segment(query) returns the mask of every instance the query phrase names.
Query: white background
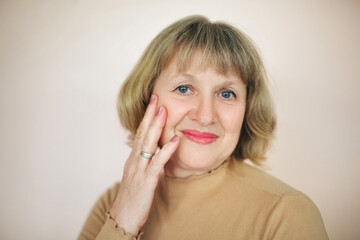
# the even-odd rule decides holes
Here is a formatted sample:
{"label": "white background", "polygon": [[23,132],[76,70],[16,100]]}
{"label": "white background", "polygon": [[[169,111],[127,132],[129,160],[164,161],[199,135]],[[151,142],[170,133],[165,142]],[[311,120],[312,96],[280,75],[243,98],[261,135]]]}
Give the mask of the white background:
{"label": "white background", "polygon": [[360,93],[360,1],[268,1],[264,0],[250,1],[159,1],[39,1],[2,1],[0,3],[0,184],[1,188],[0,223],[0,239],[75,239],[79,232],[92,206],[101,193],[121,178],[123,165],[130,150],[125,144],[127,134],[119,125],[116,110],[116,95],[121,84],[147,45],[162,29],[180,18],[193,14],[202,14],[213,20],[224,20],[236,26],[250,35],[260,48],[269,74],[278,114],[277,138],[269,155],[268,165],[271,169],[270,173],[310,196],[321,210],[330,239],[360,239],[360,233],[360,149]]}

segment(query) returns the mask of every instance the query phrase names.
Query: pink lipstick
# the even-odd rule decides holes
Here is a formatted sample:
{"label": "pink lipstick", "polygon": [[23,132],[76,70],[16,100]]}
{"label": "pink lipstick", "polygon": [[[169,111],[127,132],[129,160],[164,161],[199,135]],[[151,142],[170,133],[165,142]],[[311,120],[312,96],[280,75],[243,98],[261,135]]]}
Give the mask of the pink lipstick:
{"label": "pink lipstick", "polygon": [[188,139],[196,143],[204,145],[209,144],[215,141],[218,137],[218,136],[212,133],[206,132],[200,132],[196,130],[193,130],[187,129],[181,131],[187,139]]}

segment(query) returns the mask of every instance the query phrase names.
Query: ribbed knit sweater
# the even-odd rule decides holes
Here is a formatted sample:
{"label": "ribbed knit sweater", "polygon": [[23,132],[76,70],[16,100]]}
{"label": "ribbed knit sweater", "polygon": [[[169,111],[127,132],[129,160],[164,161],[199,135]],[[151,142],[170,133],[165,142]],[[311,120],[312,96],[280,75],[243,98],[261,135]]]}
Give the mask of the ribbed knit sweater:
{"label": "ribbed knit sweater", "polygon": [[105,239],[109,240],[122,239],[167,240],[182,240],[195,239],[200,240],[260,239],[315,239],[319,240],[328,238],[320,212],[314,203],[304,194],[263,171],[244,162],[232,160],[227,160],[216,169],[201,175],[193,175],[187,178],[173,178],[161,175],[155,194],[149,217],[137,238],[116,227],[116,223],[106,214],[110,209],[118,191],[120,182],[103,194],[93,208],[79,236],[79,240],[92,239]]}

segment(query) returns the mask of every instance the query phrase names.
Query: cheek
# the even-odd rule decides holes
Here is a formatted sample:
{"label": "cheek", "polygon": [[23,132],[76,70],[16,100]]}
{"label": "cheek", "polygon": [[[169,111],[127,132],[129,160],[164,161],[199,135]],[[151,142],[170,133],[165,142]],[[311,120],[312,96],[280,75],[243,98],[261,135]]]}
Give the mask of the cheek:
{"label": "cheek", "polygon": [[159,105],[165,106],[167,110],[167,117],[165,126],[160,139],[160,145],[162,146],[166,143],[170,141],[171,138],[175,135],[177,130],[178,130],[177,127],[182,121],[186,115],[189,109],[187,105],[183,102],[175,99],[169,98],[161,98],[159,95]]}
{"label": "cheek", "polygon": [[240,134],[241,127],[243,122],[245,108],[244,106],[240,106],[236,108],[232,108],[231,110],[224,108],[222,108],[222,113],[220,114],[222,123],[222,125],[228,133],[229,132],[236,133],[237,135]]}

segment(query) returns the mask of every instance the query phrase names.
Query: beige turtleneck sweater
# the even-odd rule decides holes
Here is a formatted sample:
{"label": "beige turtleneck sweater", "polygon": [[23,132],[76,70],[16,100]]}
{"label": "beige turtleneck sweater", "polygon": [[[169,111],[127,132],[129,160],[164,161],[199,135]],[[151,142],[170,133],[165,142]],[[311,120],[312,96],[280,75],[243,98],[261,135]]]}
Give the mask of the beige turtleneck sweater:
{"label": "beige turtleneck sweater", "polygon": [[80,234],[78,239],[105,239],[110,240],[121,239],[168,240],[185,240],[192,239],[203,240],[254,239],[328,239],[320,212],[313,202],[305,195],[272,176],[258,169],[243,162],[230,160],[225,162],[215,170],[198,176],[194,175],[184,179],[161,176],[155,194],[149,217],[142,229],[142,233],[136,238],[115,227],[116,223],[106,213],[111,207],[112,203],[115,199],[120,182],[107,191],[97,202],[91,212]]}

